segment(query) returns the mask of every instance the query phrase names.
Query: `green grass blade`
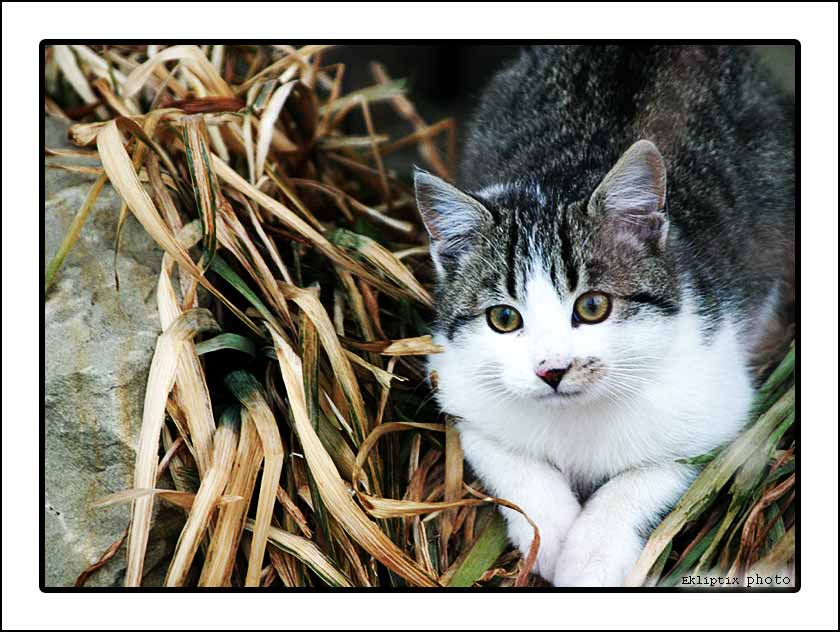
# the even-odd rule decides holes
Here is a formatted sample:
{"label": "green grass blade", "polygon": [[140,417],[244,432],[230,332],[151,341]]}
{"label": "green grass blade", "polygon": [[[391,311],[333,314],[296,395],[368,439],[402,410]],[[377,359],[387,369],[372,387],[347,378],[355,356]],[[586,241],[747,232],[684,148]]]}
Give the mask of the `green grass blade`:
{"label": "green grass blade", "polygon": [[452,575],[446,585],[452,587],[470,587],[486,572],[505,550],[508,544],[505,523],[503,517],[495,510],[470,549],[460,560],[456,560],[457,569]]}
{"label": "green grass blade", "polygon": [[199,356],[208,353],[220,350],[226,349],[239,351],[247,354],[252,357],[256,357],[256,347],[252,341],[240,335],[231,333],[224,333],[196,344],[196,351]]}
{"label": "green grass blade", "polygon": [[210,269],[217,273],[239,292],[265,319],[276,324],[276,319],[269,309],[250,288],[247,284],[230,266],[218,253],[211,262]]}
{"label": "green grass blade", "polygon": [[46,269],[45,274],[45,295],[54,281],[57,273],[72,248],[76,242],[87,219],[108,177],[104,173],[94,183],[80,208],[77,212],[65,237]]}

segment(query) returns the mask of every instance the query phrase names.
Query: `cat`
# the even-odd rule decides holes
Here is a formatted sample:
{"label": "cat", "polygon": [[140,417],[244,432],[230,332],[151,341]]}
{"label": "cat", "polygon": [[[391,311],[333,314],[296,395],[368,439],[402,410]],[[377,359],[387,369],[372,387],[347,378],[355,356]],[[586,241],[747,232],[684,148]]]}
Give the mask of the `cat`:
{"label": "cat", "polygon": [[[790,102],[781,95],[748,48],[712,46],[585,46],[530,47],[491,80],[468,127],[458,187],[419,169],[415,172],[416,201],[427,230],[437,278],[437,314],[433,336],[444,352],[429,359],[429,370],[437,375],[439,408],[456,418],[466,460],[491,494],[514,502],[538,525],[541,540],[534,571],[556,586],[622,586],[648,535],[684,492],[697,473],[679,460],[700,455],[732,440],[747,421],[755,385],[753,363],[775,333],[784,328],[784,307],[795,283],[795,141]],[[534,532],[520,513],[503,507],[510,541],[525,554]]]}

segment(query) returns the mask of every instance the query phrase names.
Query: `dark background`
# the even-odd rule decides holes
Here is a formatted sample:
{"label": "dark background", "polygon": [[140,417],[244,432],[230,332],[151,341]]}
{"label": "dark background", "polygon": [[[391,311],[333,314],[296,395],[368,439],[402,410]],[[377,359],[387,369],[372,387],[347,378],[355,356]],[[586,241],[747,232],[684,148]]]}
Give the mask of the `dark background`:
{"label": "dark background", "polygon": [[515,58],[521,47],[514,45],[458,45],[440,44],[418,45],[352,45],[338,45],[324,55],[324,62],[339,61],[347,65],[345,77],[345,92],[369,85],[372,81],[370,62],[377,61],[382,62],[393,79],[406,79],[410,98],[416,105],[420,114],[429,122],[450,116],[460,121],[495,71],[507,61]]}
{"label": "dark background", "polygon": [[[346,64],[344,93],[371,85],[374,81],[370,69],[371,61],[382,62],[393,79],[407,80],[408,96],[415,105],[419,114],[430,124],[446,117],[455,118],[460,139],[466,121],[482,90],[494,73],[503,65],[517,56],[521,45],[474,45],[431,43],[426,45],[382,44],[363,45],[349,44],[336,46],[324,54],[324,64],[339,62]],[[770,69],[784,91],[792,93],[795,89],[795,48],[790,45],[761,45],[752,47]],[[383,133],[395,138],[411,130],[388,106],[375,106],[374,119],[377,133]],[[366,133],[362,115],[357,110],[349,119],[350,131],[360,134]],[[395,155],[388,163],[400,171],[408,165],[395,165],[393,159],[400,159]]]}

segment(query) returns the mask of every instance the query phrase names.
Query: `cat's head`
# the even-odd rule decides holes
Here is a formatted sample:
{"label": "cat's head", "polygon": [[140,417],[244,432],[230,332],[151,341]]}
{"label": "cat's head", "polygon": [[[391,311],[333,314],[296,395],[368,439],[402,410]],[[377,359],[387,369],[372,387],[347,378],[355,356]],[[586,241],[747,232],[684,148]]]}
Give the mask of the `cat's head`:
{"label": "cat's head", "polygon": [[665,211],[666,173],[663,159],[653,142],[642,140],[630,147],[606,175],[595,174],[595,185],[584,199],[567,199],[548,182],[501,182],[469,194],[419,169],[415,178],[418,206],[430,236],[431,252],[438,276],[437,337],[444,346],[446,361],[436,366],[448,367],[445,387],[458,389],[457,400],[492,402],[530,401],[557,408],[602,398],[617,399],[646,383],[665,355],[680,305],[679,286],[668,246],[669,224]]}

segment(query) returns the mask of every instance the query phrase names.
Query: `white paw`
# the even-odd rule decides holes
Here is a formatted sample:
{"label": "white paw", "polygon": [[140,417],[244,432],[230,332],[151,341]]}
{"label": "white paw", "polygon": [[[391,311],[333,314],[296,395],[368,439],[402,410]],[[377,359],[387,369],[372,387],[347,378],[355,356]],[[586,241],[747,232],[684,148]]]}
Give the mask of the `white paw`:
{"label": "white paw", "polygon": [[[579,507],[572,507],[567,513],[547,516],[541,515],[537,517],[540,534],[540,544],[532,573],[539,575],[549,582],[553,581],[557,560],[561,554],[563,542],[570,527],[579,512]],[[506,518],[508,527],[507,531],[509,539],[519,550],[524,559],[528,554],[534,537],[533,527],[519,514],[507,508],[502,508],[502,513]]]}
{"label": "white paw", "polygon": [[[537,574],[547,581],[552,581],[556,568],[556,563],[560,554],[562,544],[562,540],[557,538],[547,541],[542,540],[542,535],[540,546],[532,573]],[[520,549],[524,558],[529,551]]]}
{"label": "white paw", "polygon": [[553,580],[554,585],[560,587],[613,587],[622,586],[626,577],[642,550],[644,542],[634,531],[620,531],[612,532],[603,528],[587,528],[587,524],[579,522],[572,528],[557,560]]}
{"label": "white paw", "polygon": [[[565,530],[558,534],[552,525],[544,526],[539,524],[540,532],[540,544],[532,573],[542,576],[547,581],[552,581],[556,562],[560,554],[562,542],[562,536],[565,535]],[[508,519],[508,538],[517,548],[524,559],[528,555],[534,536],[534,531],[531,525],[510,509],[506,515]]]}

